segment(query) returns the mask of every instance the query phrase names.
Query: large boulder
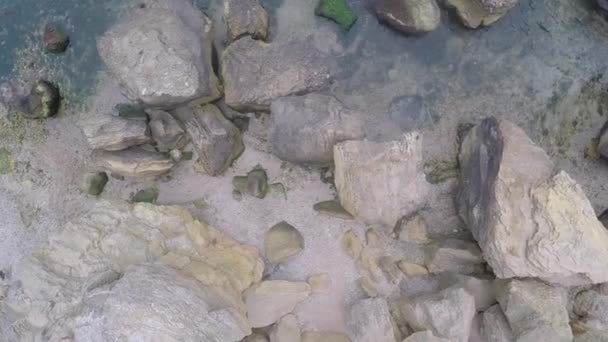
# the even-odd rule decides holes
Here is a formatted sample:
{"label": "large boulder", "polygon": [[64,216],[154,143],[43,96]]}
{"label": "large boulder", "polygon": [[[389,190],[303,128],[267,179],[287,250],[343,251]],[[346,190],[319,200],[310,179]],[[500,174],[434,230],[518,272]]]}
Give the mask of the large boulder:
{"label": "large boulder", "polygon": [[175,163],[168,155],[156,152],[148,151],[138,147],[132,147],[125,150],[111,152],[109,151],[96,151],[95,156],[97,165],[105,169],[115,175],[123,177],[139,179],[150,179],[165,174],[171,170]]}
{"label": "large boulder", "polygon": [[341,141],[362,139],[365,134],[363,129],[362,114],[347,108],[334,97],[315,93],[303,96],[293,96],[281,98],[273,101],[271,106],[270,127],[269,135],[273,153],[281,159],[295,163],[314,164],[330,164],[333,160],[333,146]]}
{"label": "large boulder", "polygon": [[537,277],[550,282],[568,286],[608,282],[608,264],[602,261],[608,259],[608,232],[596,218],[593,208],[578,184],[565,172],[554,173],[554,166],[545,152],[534,144],[521,129],[509,122],[490,118],[473,128],[465,138],[460,154],[461,180],[457,203],[461,217],[468,225],[481,248],[485,259],[499,278],[526,277]]}
{"label": "large boulder", "polygon": [[426,180],[422,168],[423,164],[422,151],[422,136],[417,133],[407,133],[400,140],[382,143],[367,141],[348,141],[337,144],[334,148],[335,176],[335,183],[342,206],[357,218],[370,225],[380,225],[388,229],[393,229],[399,219],[414,213],[426,205],[430,191],[430,185]]}
{"label": "large boulder", "polygon": [[223,51],[221,72],[224,83],[226,104],[237,110],[257,110],[268,111],[272,101],[278,98],[318,90],[328,84],[329,78],[329,71],[326,65],[328,58],[309,43],[297,41],[267,44],[263,42],[254,40],[250,37],[243,37],[230,45]]}
{"label": "large boulder", "polygon": [[447,6],[454,9],[464,25],[470,28],[477,28],[481,26],[488,26],[499,20],[502,17],[520,1],[518,0],[447,0],[446,2]]}
{"label": "large boulder", "polygon": [[384,298],[370,298],[359,301],[352,306],[350,313],[350,318],[348,326],[352,340],[352,342],[396,342],[393,323],[387,302]]}
{"label": "large boulder", "polygon": [[152,142],[147,123],[141,120],[129,120],[107,114],[108,115],[93,115],[87,118],[80,123],[84,134],[91,148],[112,151],[122,150],[128,147]]}
{"label": "large boulder", "polygon": [[224,18],[227,27],[229,40],[233,41],[245,35],[250,35],[255,39],[267,39],[269,16],[265,9],[260,4],[258,0],[224,0]]}
{"label": "large boulder", "polygon": [[535,280],[508,280],[497,283],[497,297],[501,307],[506,316],[516,341],[521,342],[549,341],[556,342],[572,341],[573,337],[569,322],[568,312],[566,308],[567,298],[565,289],[550,286]]}
{"label": "large boulder", "polygon": [[123,202],[101,202],[89,211],[71,221],[46,244],[15,268],[4,304],[6,314],[0,315],[0,326],[14,325],[14,336],[8,340],[62,341],[70,337],[76,330],[81,341],[122,341],[159,338],[164,341],[236,341],[252,333],[246,319],[246,308],[242,298],[243,291],[261,280],[264,266],[256,248],[239,244],[208,225],[194,219],[185,209],[144,204],[130,205]]}
{"label": "large boulder", "polygon": [[171,108],[192,101],[208,102],[219,97],[218,80],[214,73],[212,65],[212,22],[188,1],[149,0],[123,18],[98,40],[98,48],[99,54],[111,73],[120,83],[126,96],[148,107]]}
{"label": "large boulder", "polygon": [[372,9],[375,14],[379,19],[395,29],[402,32],[410,34],[415,33],[429,32],[434,30],[439,26],[441,17],[439,7],[435,0],[379,0],[373,4]]}

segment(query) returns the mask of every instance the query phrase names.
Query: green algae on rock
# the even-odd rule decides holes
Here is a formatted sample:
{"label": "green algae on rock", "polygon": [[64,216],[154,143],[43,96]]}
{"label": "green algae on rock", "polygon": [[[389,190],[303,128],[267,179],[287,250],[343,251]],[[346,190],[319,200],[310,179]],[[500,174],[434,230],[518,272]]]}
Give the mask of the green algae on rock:
{"label": "green algae on rock", "polygon": [[104,172],[92,172],[85,175],[83,185],[83,190],[88,194],[93,196],[97,196],[101,194],[109,180],[108,175]]}
{"label": "green algae on rock", "polygon": [[318,5],[316,9],[316,15],[324,17],[330,19],[341,25],[344,29],[349,30],[356,21],[358,19],[346,1],[347,0],[321,0]]}
{"label": "green algae on rock", "polygon": [[157,188],[154,187],[142,190],[139,191],[131,197],[131,202],[136,203],[148,203],[155,204],[159,196],[160,192],[161,191]]}
{"label": "green algae on rock", "polygon": [[65,52],[70,43],[70,39],[67,33],[63,28],[58,25],[47,25],[44,29],[42,35],[42,41],[45,48],[48,52],[57,54]]}
{"label": "green algae on rock", "polygon": [[14,163],[11,154],[7,149],[2,147],[1,149],[0,147],[0,175],[4,175],[8,174],[12,172],[14,168]]}
{"label": "green algae on rock", "polygon": [[19,104],[18,113],[27,118],[34,119],[42,119],[51,117],[57,114],[59,110],[61,99],[58,87],[46,80],[39,80],[32,88],[30,94]]}

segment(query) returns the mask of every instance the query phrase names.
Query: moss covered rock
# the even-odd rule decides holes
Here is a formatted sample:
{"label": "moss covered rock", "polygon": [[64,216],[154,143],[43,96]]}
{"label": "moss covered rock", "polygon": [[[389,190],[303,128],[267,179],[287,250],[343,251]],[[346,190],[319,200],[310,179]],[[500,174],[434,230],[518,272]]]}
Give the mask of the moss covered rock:
{"label": "moss covered rock", "polygon": [[321,0],[318,5],[316,11],[316,15],[324,17],[333,20],[347,30],[350,29],[357,19],[357,17],[352,10],[348,4],[346,0]]}

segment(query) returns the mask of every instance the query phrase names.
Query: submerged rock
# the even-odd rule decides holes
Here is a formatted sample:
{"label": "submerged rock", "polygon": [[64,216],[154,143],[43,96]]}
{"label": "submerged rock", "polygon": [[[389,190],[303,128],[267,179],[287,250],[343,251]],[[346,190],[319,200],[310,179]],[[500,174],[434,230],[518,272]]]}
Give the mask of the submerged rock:
{"label": "submerged rock", "polygon": [[358,19],[351,8],[346,0],[320,0],[315,12],[319,16],[321,16],[332,20],[337,23],[345,29],[349,30],[352,26]]}
{"label": "submerged rock", "polygon": [[159,110],[148,110],[148,114],[150,118],[149,126],[152,137],[156,145],[157,150],[161,152],[168,152],[172,150],[183,148],[187,144],[187,139],[185,133],[175,118],[169,113]]}
{"label": "submerged rock", "polygon": [[362,139],[365,135],[363,128],[363,114],[347,108],[334,97],[320,94],[309,94],[302,96],[291,96],[278,99],[272,102],[270,121],[270,137],[273,153],[281,159],[295,163],[314,164],[330,164],[333,160],[333,148],[337,143],[348,140],[355,140]]}
{"label": "submerged rock", "polygon": [[26,97],[21,98],[15,106],[15,110],[21,115],[27,118],[34,119],[42,119],[54,116],[58,113],[61,101],[61,97],[57,86],[50,82],[45,80],[38,80],[32,87],[29,93]]}
{"label": "submerged rock", "polygon": [[145,179],[155,177],[169,172],[175,163],[170,157],[165,154],[147,151],[137,147],[133,147],[125,150],[112,152],[106,151],[98,151],[96,157],[97,162],[99,166],[104,168],[112,173],[124,177]]}
{"label": "submerged rock", "polygon": [[483,252],[483,256],[498,278],[527,277],[537,277],[546,281],[567,286],[608,282],[608,264],[602,261],[608,259],[608,232],[595,216],[595,212],[580,186],[563,171],[554,175],[554,166],[545,152],[534,144],[521,129],[509,122],[491,118],[485,120],[470,131],[463,143],[460,155],[461,181],[457,202],[460,214],[472,232]]}
{"label": "submerged rock", "polygon": [[207,102],[219,98],[218,80],[214,73],[212,65],[212,22],[189,2],[184,0],[170,1],[152,1],[143,8],[134,9],[130,14],[125,16],[98,40],[98,48],[99,54],[111,73],[120,83],[126,96],[130,99],[148,107],[171,108],[193,101]]}
{"label": "submerged rock", "polygon": [[271,280],[265,281],[247,290],[245,294],[245,300],[247,308],[247,316],[252,327],[264,327],[274,323],[287,314],[292,312],[297,304],[303,301],[310,295],[311,291],[310,286],[306,283],[291,282],[280,280]]}
{"label": "submerged rock", "polygon": [[379,19],[395,29],[408,34],[415,33],[429,32],[434,30],[440,25],[440,10],[435,0],[379,0],[373,4],[372,10]]}
{"label": "submerged rock", "polygon": [[269,16],[265,9],[260,4],[258,0],[224,0],[224,19],[226,23],[228,32],[228,37],[231,42],[243,36],[249,35],[256,39],[265,40],[268,33]]}
{"label": "submerged rock", "polygon": [[141,120],[130,120],[105,114],[103,115],[94,115],[82,122],[81,124],[83,132],[91,148],[109,151],[116,151],[125,149],[132,146],[146,144],[152,142],[147,123]]}
{"label": "submerged rock", "polygon": [[214,105],[205,105],[203,106],[185,107],[173,111],[173,115],[182,123],[192,142],[205,172],[212,176],[217,176],[222,174],[228,169],[235,159],[239,157],[244,148],[240,132],[237,127],[224,117],[221,111]]}
{"label": "submerged rock", "polygon": [[489,26],[501,18],[512,8],[517,4],[519,0],[447,0],[446,4],[450,7],[454,8],[464,25],[470,28],[477,28],[480,26]]}
{"label": "submerged rock", "polygon": [[265,234],[264,241],[264,246],[267,259],[272,263],[280,263],[300,253],[304,248],[305,244],[304,239],[298,230],[294,227],[286,222],[283,221],[275,225]]}
{"label": "submerged rock", "polygon": [[267,44],[248,37],[244,37],[229,45],[222,54],[221,72],[224,83],[226,105],[240,111],[268,111],[273,100],[282,97],[315,91],[327,85],[329,80],[329,70],[326,65],[327,57],[310,44],[305,42],[295,41]]}
{"label": "submerged rock", "polygon": [[318,212],[329,216],[338,218],[346,220],[352,220],[354,217],[341,206],[339,202],[334,200],[326,201],[316,203],[313,207],[313,209]]}
{"label": "submerged rock", "polygon": [[51,25],[47,25],[43,30],[42,37],[42,42],[46,51],[53,53],[62,53],[66,51],[69,45],[70,41],[69,36],[63,27],[56,24]]}
{"label": "submerged rock", "polygon": [[340,201],[343,207],[357,218],[366,223],[372,225],[377,224],[392,229],[400,218],[415,213],[426,204],[430,191],[430,184],[426,181],[422,168],[422,137],[417,133],[407,133],[400,140],[381,143],[366,141],[348,141],[337,144],[334,148],[335,172],[335,182]]}
{"label": "submerged rock", "polygon": [[86,174],[83,181],[82,189],[88,194],[93,196],[97,196],[101,194],[109,180],[108,175],[104,172],[92,172]]}
{"label": "submerged rock", "polygon": [[353,342],[396,342],[394,331],[394,327],[392,323],[388,305],[385,298],[371,298],[360,300],[351,307],[350,314],[350,319],[348,322],[348,327]]}
{"label": "submerged rock", "polygon": [[132,195],[130,201],[133,203],[148,203],[155,204],[160,194],[160,192],[158,188],[152,187],[153,188],[149,188],[142,190],[141,190],[136,193]]}

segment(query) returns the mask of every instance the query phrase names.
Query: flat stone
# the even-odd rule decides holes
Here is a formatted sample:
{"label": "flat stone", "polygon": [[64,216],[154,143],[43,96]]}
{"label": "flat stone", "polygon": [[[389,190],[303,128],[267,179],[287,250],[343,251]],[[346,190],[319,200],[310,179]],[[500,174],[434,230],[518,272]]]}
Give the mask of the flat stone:
{"label": "flat stone", "polygon": [[350,319],[348,322],[348,328],[353,342],[396,342],[393,325],[391,321],[391,317],[387,303],[384,298],[372,298],[360,300],[351,307],[350,314]]}
{"label": "flat stone", "polygon": [[151,143],[152,141],[147,123],[141,120],[131,120],[113,116],[108,114],[94,115],[80,123],[84,134],[91,148],[109,151],[114,151],[123,150],[129,147],[139,145]]}
{"label": "flat stone", "polygon": [[276,322],[282,317],[292,312],[298,303],[302,302],[310,295],[311,291],[310,286],[306,283],[297,283],[279,280],[272,280],[270,281],[264,281],[246,291],[245,298],[247,310],[247,314],[250,324],[254,327],[264,327],[272,324]]}
{"label": "flat stone", "polygon": [[301,342],[301,334],[299,324],[296,316],[292,314],[288,314],[280,319],[273,327],[270,332],[269,338],[270,342]]}
{"label": "flat stone", "polygon": [[164,154],[146,151],[137,147],[133,147],[125,150],[112,152],[106,151],[97,151],[96,156],[97,164],[112,173],[123,177],[144,179],[151,178],[164,174],[170,171],[175,164],[171,158]]}
{"label": "flat stone", "polygon": [[482,314],[482,336],[486,342],[515,342],[512,332],[506,317],[499,305],[493,305]]}
{"label": "flat stone", "polygon": [[339,218],[345,220],[351,220],[355,218],[341,206],[339,202],[334,200],[329,201],[325,201],[317,203],[313,206],[314,210],[318,212],[332,217]]}
{"label": "flat stone", "polygon": [[397,223],[395,227],[394,231],[400,241],[410,242],[423,244],[429,242],[428,233],[428,228],[426,223],[423,217],[419,214],[415,214],[400,219]]}
{"label": "flat stone", "polygon": [[302,342],[352,342],[349,336],[341,333],[327,332],[309,331],[305,331],[302,336]]}
{"label": "flat stone", "polygon": [[228,37],[231,42],[245,35],[249,35],[256,39],[265,40],[268,33],[268,28],[269,16],[265,9],[260,4],[258,0],[224,0],[224,19],[226,23],[228,31]]}
{"label": "flat stone", "polygon": [[381,21],[387,23],[390,27],[407,34],[428,32],[433,31],[439,26],[441,17],[439,7],[434,0],[381,0],[374,3],[372,9],[374,13]]}
{"label": "flat stone", "polygon": [[264,245],[267,259],[272,263],[280,263],[300,253],[304,248],[304,239],[298,230],[294,227],[286,222],[283,221],[275,225],[265,234]]}
{"label": "flat stone", "polygon": [[485,272],[484,260],[482,257],[481,251],[475,243],[461,240],[447,239],[435,243],[429,246],[427,250],[427,256],[425,260],[425,264],[430,273],[452,272],[462,274],[479,274]]}
{"label": "flat stone", "polygon": [[167,112],[159,110],[150,109],[147,112],[150,118],[149,126],[152,138],[156,144],[157,150],[161,152],[168,152],[172,150],[183,148],[188,141],[185,133],[175,118]]}

